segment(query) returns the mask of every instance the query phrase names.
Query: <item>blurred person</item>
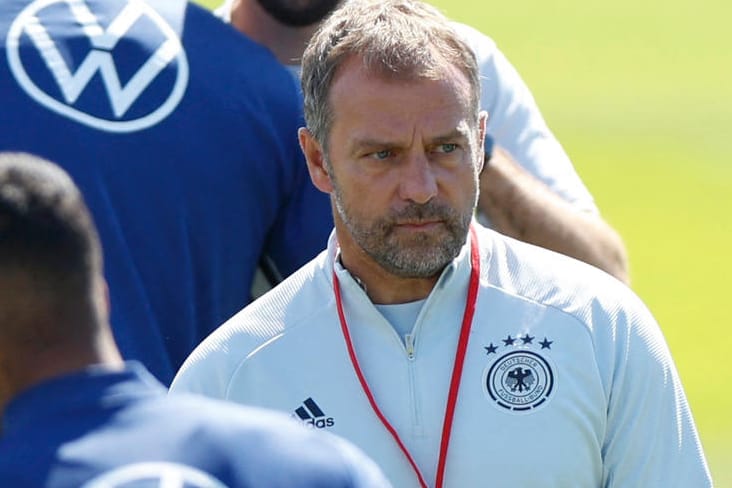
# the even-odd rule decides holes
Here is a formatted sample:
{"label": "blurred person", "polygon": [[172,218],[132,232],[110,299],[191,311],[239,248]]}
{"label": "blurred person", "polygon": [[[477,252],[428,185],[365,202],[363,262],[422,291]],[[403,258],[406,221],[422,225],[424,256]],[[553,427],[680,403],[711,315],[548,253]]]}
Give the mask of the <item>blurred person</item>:
{"label": "blurred person", "polygon": [[192,396],[167,397],[165,389],[137,362],[124,363],[115,345],[108,320],[100,245],[90,215],[77,188],[65,172],[52,163],[24,153],[0,153],[0,374],[0,411],[2,415],[2,436],[0,440],[0,480],[3,487],[67,487],[180,486],[205,488],[232,487],[380,487],[389,486],[379,469],[355,447],[335,436],[299,425],[285,415]]}
{"label": "blurred person", "polygon": [[[79,184],[95,218],[106,253],[105,269],[110,287],[112,327],[124,358],[139,360],[167,385],[189,352],[218,325],[249,302],[254,272],[264,254],[282,274],[290,274],[323,248],[333,224],[329,219],[304,223],[299,213],[305,206],[327,216],[330,204],[310,183],[296,134],[302,123],[302,100],[291,78],[268,50],[220,22],[210,11],[181,0],[5,0],[0,3],[0,93],[3,101],[0,113],[0,150],[28,151],[53,160],[67,170]],[[231,63],[231,59],[247,59],[247,63]]]}
{"label": "blurred person", "polygon": [[353,441],[377,462],[396,487],[540,486],[545,487],[700,487],[712,484],[687,400],[668,347],[654,318],[637,296],[619,281],[584,262],[511,238],[475,224],[473,217],[477,200],[487,116],[479,107],[479,70],[474,55],[438,10],[413,0],[351,0],[327,19],[303,55],[303,76],[306,127],[299,132],[313,184],[331,197],[335,229],[326,251],[219,328],[194,351],[172,383],[171,392],[195,392],[217,398],[287,411]]}
{"label": "blurred person", "polygon": [[300,62],[305,47],[323,19],[332,13],[345,0],[226,0],[214,13],[249,37],[270,49],[280,62],[299,78]]}
{"label": "blurred person", "polygon": [[[490,38],[469,26],[453,22],[454,27],[476,54],[481,75],[481,107],[489,113],[485,150],[487,163],[481,175],[480,196],[478,211],[480,222],[510,236],[563,253],[597,266],[626,282],[630,282],[625,246],[620,236],[602,217],[591,195],[577,174],[568,156],[547,125],[530,91],[516,70]],[[320,22],[343,1],[335,0],[229,0],[215,11],[220,16],[250,38],[269,48],[284,65],[299,78],[299,64],[305,46]]]}

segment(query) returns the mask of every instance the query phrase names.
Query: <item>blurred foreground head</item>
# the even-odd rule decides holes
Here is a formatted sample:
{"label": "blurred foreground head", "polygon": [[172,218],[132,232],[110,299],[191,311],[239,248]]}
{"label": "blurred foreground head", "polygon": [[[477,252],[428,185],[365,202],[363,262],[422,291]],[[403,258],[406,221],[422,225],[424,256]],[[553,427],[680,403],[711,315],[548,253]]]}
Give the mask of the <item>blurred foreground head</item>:
{"label": "blurred foreground head", "polygon": [[67,173],[55,164],[32,155],[23,153],[0,153],[0,406],[16,391],[50,375],[63,373],[104,360],[103,350],[117,352],[110,344],[111,336],[107,323],[107,307],[100,244],[92,219],[79,191]]}

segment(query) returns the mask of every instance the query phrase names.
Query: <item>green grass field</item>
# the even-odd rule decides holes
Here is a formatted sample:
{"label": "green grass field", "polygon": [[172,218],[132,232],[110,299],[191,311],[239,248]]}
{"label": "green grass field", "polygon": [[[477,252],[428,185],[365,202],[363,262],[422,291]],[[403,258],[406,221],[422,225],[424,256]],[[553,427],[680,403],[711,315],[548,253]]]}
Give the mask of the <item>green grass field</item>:
{"label": "green grass field", "polygon": [[[732,262],[727,255],[732,249],[732,167],[729,162],[732,151],[732,31],[728,27],[732,7],[724,0],[708,0],[702,3],[680,0],[589,2],[571,0],[480,3],[466,0],[434,0],[434,4],[455,20],[465,21],[491,35],[529,84],[548,122],[565,147],[606,218],[622,233],[630,253],[633,289],[645,300],[663,328],[679,369],[702,439],[717,487],[732,487],[732,354],[731,313],[724,304],[732,304]],[[202,4],[217,5],[215,1],[201,0]]]}

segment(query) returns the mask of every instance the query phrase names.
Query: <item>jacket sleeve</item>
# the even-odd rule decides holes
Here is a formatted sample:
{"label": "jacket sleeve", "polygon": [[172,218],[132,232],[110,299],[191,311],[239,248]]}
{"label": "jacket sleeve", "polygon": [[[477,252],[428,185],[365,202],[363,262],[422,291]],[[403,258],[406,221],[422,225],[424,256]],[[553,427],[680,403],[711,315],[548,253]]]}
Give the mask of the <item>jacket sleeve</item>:
{"label": "jacket sleeve", "polygon": [[632,486],[655,487],[712,487],[711,479],[687,399],[667,344],[656,321],[641,302],[629,293],[629,297],[614,315],[611,327],[603,328],[597,340],[598,358],[607,396],[607,429],[602,449],[603,465],[603,486],[615,488]]}
{"label": "jacket sleeve", "polygon": [[169,393],[191,393],[223,400],[227,399],[228,389],[232,375],[252,347],[248,336],[236,333],[242,310],[217,329],[197,346],[184,362],[175,376],[169,389]]}

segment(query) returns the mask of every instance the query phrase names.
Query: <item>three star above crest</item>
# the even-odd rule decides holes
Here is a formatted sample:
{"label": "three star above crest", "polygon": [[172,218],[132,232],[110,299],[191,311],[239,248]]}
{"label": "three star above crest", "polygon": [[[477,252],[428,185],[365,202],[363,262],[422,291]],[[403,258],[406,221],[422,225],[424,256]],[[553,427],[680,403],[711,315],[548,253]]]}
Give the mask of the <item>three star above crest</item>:
{"label": "three star above crest", "polygon": [[[518,335],[514,338],[510,334],[505,338],[500,341],[504,343],[504,347],[523,345],[533,345],[535,337],[527,333],[525,336]],[[497,352],[500,346],[496,346],[492,341],[488,346],[483,346],[487,355]],[[538,342],[542,349],[550,349],[554,341],[550,341],[546,336],[542,341]],[[518,345],[517,341],[521,341]]]}

